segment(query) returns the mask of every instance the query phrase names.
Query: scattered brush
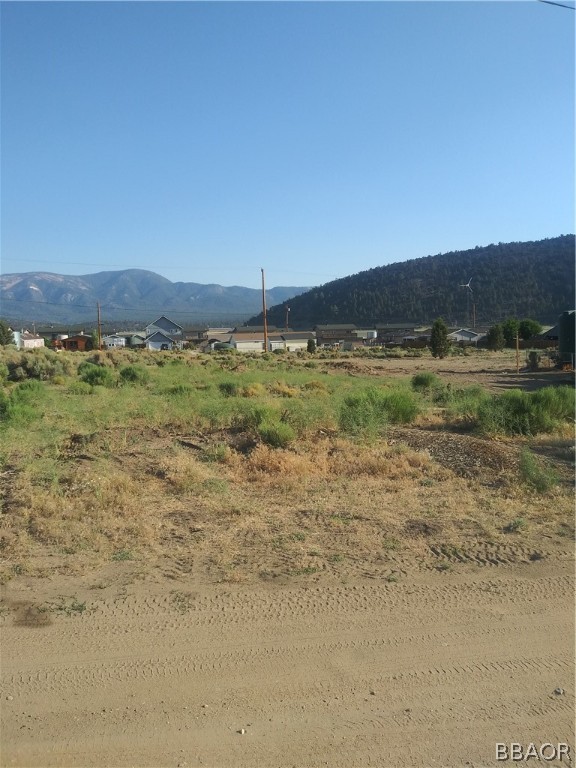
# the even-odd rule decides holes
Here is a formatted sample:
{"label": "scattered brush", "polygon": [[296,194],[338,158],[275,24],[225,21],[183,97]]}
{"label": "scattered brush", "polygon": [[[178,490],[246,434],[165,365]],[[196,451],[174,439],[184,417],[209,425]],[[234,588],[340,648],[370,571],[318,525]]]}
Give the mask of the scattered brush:
{"label": "scattered brush", "polygon": [[555,487],[558,483],[558,477],[554,470],[539,463],[534,456],[529,450],[526,449],[521,452],[519,466],[520,476],[524,483],[533,488],[538,492],[543,494],[547,493]]}

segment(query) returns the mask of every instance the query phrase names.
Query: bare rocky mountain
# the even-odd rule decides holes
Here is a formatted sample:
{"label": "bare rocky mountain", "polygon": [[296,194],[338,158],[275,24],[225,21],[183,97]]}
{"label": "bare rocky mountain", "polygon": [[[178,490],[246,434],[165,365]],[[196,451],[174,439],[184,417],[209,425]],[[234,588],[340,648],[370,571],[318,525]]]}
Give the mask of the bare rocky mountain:
{"label": "bare rocky mountain", "polygon": [[[204,322],[215,324],[244,321],[262,308],[261,290],[237,286],[173,282],[151,271],[129,269],[120,271],[107,271],[89,275],[73,276],[42,272],[17,273],[0,276],[0,316],[12,323],[72,323],[93,322],[96,315],[96,306],[100,303],[103,321],[128,323],[151,320],[153,315],[167,314],[176,321],[188,325]],[[307,287],[277,287],[267,290],[267,302],[271,305],[281,303],[307,290]]]}

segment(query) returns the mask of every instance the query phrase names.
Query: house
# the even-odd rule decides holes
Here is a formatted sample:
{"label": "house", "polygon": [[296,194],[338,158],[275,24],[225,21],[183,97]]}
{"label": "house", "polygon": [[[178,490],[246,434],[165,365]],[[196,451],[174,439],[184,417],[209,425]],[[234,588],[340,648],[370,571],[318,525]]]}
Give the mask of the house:
{"label": "house", "polygon": [[127,339],[125,335],[117,333],[109,335],[102,337],[102,344],[107,348],[123,348],[127,346]]}
{"label": "house", "polygon": [[12,331],[15,345],[19,349],[31,349],[45,346],[44,338],[36,333],[32,333],[27,330],[23,330],[19,331]]}
{"label": "house", "polygon": [[455,343],[470,344],[478,345],[478,342],[486,335],[467,329],[458,329],[448,334],[448,340]]}
{"label": "house", "polygon": [[317,325],[314,329],[318,346],[329,345],[327,346],[338,345],[345,341],[354,341],[358,339],[356,333],[358,329],[355,324],[330,324],[328,325]]}
{"label": "house", "polygon": [[146,336],[148,337],[157,332],[160,332],[166,334],[171,337],[177,337],[183,340],[183,327],[169,320],[166,316],[162,316],[146,327]]}
{"label": "house", "polygon": [[394,344],[401,345],[417,337],[416,326],[414,323],[404,322],[400,323],[377,324],[375,328],[377,332],[377,339],[379,344]]}
{"label": "house", "polygon": [[[272,342],[270,342],[270,348],[272,352],[276,348],[283,348],[290,352],[295,352],[307,349],[309,340],[311,339],[315,340],[316,337],[314,332],[310,331],[292,332],[288,331],[281,334],[281,341],[282,347],[278,346],[272,346]],[[275,341],[274,344],[279,343]]]}
{"label": "house", "polygon": [[160,331],[156,331],[151,334],[146,336],[145,341],[145,348],[151,350],[171,350],[175,348],[180,348],[184,340],[175,341],[173,337]]}
{"label": "house", "polygon": [[65,337],[59,341],[59,348],[69,351],[91,351],[93,348],[93,342],[92,337],[81,332],[81,333]]}
{"label": "house", "polygon": [[[165,316],[162,316],[146,327],[144,345],[147,349],[154,350],[161,350],[182,349],[185,339],[183,331],[183,327],[170,320]],[[135,342],[130,346],[140,346],[135,338],[136,334],[132,338]]]}
{"label": "house", "polygon": [[260,333],[234,332],[230,337],[229,342],[235,350],[242,352],[264,352],[264,332]]}

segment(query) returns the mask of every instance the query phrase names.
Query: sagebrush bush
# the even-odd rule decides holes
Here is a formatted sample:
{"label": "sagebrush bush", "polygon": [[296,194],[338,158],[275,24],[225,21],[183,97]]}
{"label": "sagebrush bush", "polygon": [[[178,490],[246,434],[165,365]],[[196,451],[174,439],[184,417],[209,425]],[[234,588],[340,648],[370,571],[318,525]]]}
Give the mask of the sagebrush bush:
{"label": "sagebrush bush", "polygon": [[98,385],[108,387],[113,387],[116,382],[114,375],[109,368],[97,365],[87,362],[79,365],[80,380],[94,387]]}
{"label": "sagebrush bush", "polygon": [[120,369],[119,376],[122,383],[145,385],[150,379],[150,374],[144,367],[136,365],[130,365]]}
{"label": "sagebrush bush", "polygon": [[68,358],[46,348],[40,348],[9,355],[6,360],[6,366],[8,370],[8,378],[12,381],[22,381],[28,378],[44,381],[50,380],[55,376],[62,376],[71,372],[71,367]]}

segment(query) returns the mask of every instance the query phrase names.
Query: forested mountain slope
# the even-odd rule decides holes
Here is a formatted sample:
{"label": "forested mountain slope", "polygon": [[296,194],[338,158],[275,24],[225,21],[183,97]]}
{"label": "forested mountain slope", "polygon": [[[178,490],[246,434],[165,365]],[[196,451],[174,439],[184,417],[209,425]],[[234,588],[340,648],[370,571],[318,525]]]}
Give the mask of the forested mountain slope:
{"label": "forested mountain slope", "polygon": [[[510,316],[535,318],[544,323],[554,323],[563,310],[575,308],[575,235],[564,235],[539,241],[502,243],[427,257],[375,268],[325,284],[269,309],[268,322],[283,326],[286,306],[290,306],[290,324],[297,329],[317,324],[351,322],[363,326],[379,323],[407,321],[426,324],[440,316],[453,325],[468,325],[474,304],[477,324],[489,324]],[[251,319],[250,324],[262,323],[262,314]],[[471,279],[472,294],[462,286]]]}

